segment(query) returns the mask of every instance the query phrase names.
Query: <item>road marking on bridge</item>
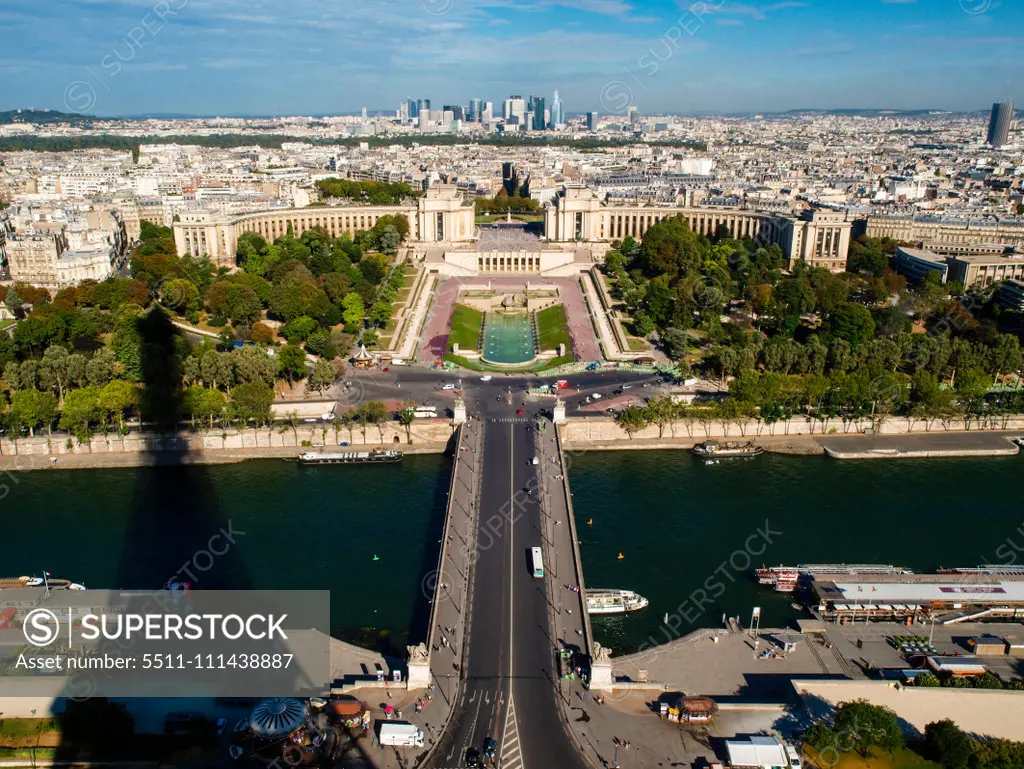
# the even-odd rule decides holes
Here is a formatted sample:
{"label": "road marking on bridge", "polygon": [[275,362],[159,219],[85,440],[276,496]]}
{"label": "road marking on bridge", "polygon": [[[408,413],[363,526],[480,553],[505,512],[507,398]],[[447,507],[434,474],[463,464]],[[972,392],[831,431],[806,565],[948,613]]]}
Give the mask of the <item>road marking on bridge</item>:
{"label": "road marking on bridge", "polygon": [[514,423],[527,424],[534,420],[529,417],[522,416],[524,417],[513,417],[493,418],[488,421],[495,423],[507,423],[505,424]]}
{"label": "road marking on bridge", "polygon": [[523,769],[523,764],[514,705],[514,701],[510,696],[502,738],[500,760],[499,769]]}

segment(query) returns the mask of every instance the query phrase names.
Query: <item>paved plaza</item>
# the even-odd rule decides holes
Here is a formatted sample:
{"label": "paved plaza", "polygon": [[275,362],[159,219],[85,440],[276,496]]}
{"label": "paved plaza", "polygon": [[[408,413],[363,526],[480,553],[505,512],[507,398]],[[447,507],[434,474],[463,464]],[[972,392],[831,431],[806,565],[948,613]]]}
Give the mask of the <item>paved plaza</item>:
{"label": "paved plaza", "polygon": [[487,284],[498,290],[522,290],[527,282],[536,287],[557,287],[564,307],[577,359],[590,362],[601,359],[600,350],[583,296],[578,281],[568,278],[549,278],[526,276],[516,278],[479,276],[474,278],[444,280],[437,287],[432,306],[421,335],[418,358],[424,361],[437,361],[443,359],[446,350],[452,315],[460,291],[468,285],[477,286]]}

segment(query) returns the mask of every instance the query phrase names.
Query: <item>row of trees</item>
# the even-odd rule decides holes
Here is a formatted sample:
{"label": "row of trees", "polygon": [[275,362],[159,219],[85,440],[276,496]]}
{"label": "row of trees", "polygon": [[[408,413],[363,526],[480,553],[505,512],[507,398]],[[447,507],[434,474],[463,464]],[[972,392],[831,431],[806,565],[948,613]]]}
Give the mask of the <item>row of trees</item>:
{"label": "row of trees", "polygon": [[683,425],[689,438],[694,436],[698,423],[706,435],[710,435],[712,425],[721,424],[727,433],[732,425],[741,435],[760,434],[767,428],[773,435],[777,423],[784,422],[788,433],[790,419],[798,415],[811,419],[811,433],[817,422],[824,433],[840,422],[844,431],[869,420],[876,429],[885,417],[898,414],[931,430],[938,424],[948,430],[954,422],[962,421],[965,429],[1005,427],[1012,415],[1024,412],[1024,391],[1007,391],[994,395],[987,394],[992,380],[979,370],[969,370],[960,377],[955,388],[944,387],[931,373],[921,372],[911,379],[890,375],[874,379],[867,370],[848,374],[789,376],[756,372],[739,377],[730,384],[729,396],[722,401],[689,404],[666,397],[652,399],[642,406],[631,405],[616,414],[616,422],[631,438],[651,425],[658,425],[660,438],[668,428],[674,438],[679,424]]}
{"label": "row of trees", "polygon": [[330,178],[316,181],[316,186],[323,198],[338,198],[375,205],[397,205],[411,198],[419,197],[422,193],[403,182],[395,183],[372,181],[357,181],[334,178]]}
{"label": "row of trees", "polygon": [[544,210],[539,202],[531,198],[514,195],[510,196],[502,189],[496,197],[492,198],[477,197],[474,202],[476,214],[503,214],[508,211],[524,214],[539,214]]}
{"label": "row of trees", "polygon": [[[984,311],[989,295],[966,295],[961,284],[940,284],[932,277],[909,290],[904,278],[888,269],[896,241],[863,239],[850,247],[850,272],[838,273],[797,263],[789,274],[784,273],[782,254],[777,245],[764,246],[749,238],[737,240],[722,226],[711,240],[693,233],[681,217],[673,217],[650,227],[640,244],[628,237],[605,259],[615,295],[632,314],[635,333],[646,336],[657,332],[669,357],[696,362],[691,354],[698,346],[701,366],[723,379],[761,371],[785,375],[836,376],[866,370],[871,380],[897,392],[895,407],[906,407],[914,379],[924,371],[973,399],[974,385],[1019,371],[1024,363],[1018,336],[1000,332],[996,321]],[[934,390],[928,377],[919,377],[921,392]],[[730,310],[729,323],[720,322],[725,311]]]}
{"label": "row of trees", "polygon": [[[872,758],[879,749],[893,754],[907,747],[897,714],[888,708],[871,704],[864,700],[840,703],[829,721],[819,721],[807,729],[803,737],[804,743],[814,749],[822,764],[837,765],[842,759],[842,754],[852,752],[865,759]],[[949,718],[926,724],[923,744],[914,745],[924,755],[947,769],[1010,769],[1024,765],[1024,743],[1001,739],[978,739],[966,733]]]}

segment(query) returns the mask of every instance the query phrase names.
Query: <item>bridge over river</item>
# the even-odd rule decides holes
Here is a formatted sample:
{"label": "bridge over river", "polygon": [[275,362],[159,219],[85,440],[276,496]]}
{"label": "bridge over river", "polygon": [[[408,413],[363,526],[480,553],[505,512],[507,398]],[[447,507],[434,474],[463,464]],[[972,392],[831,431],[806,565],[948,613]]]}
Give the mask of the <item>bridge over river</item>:
{"label": "bridge over river", "polygon": [[[576,669],[589,676],[593,651],[589,621],[583,602],[584,583],[562,453],[553,423],[536,416],[536,404],[515,403],[516,396],[494,397],[490,387],[468,403],[469,419],[460,429],[446,526],[434,591],[428,652],[431,676],[452,712],[444,733],[425,758],[424,765],[435,767],[464,766],[469,750],[482,751],[489,738],[496,742],[496,765],[510,769],[557,766],[569,769],[588,766],[566,723],[572,700],[584,695]],[[542,580],[532,577],[529,548],[542,547],[547,575]],[[565,585],[580,585],[580,593],[565,590]]]}

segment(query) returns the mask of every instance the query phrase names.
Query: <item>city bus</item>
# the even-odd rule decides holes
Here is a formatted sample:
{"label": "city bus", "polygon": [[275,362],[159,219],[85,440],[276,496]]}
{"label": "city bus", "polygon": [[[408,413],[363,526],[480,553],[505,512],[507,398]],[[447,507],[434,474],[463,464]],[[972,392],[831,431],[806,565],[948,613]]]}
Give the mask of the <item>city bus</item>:
{"label": "city bus", "polygon": [[532,569],[532,573],[535,578],[544,578],[544,569],[541,548],[539,547],[531,547]]}
{"label": "city bus", "polygon": [[430,406],[421,406],[414,409],[414,417],[419,418],[437,418],[438,415],[436,407]]}

